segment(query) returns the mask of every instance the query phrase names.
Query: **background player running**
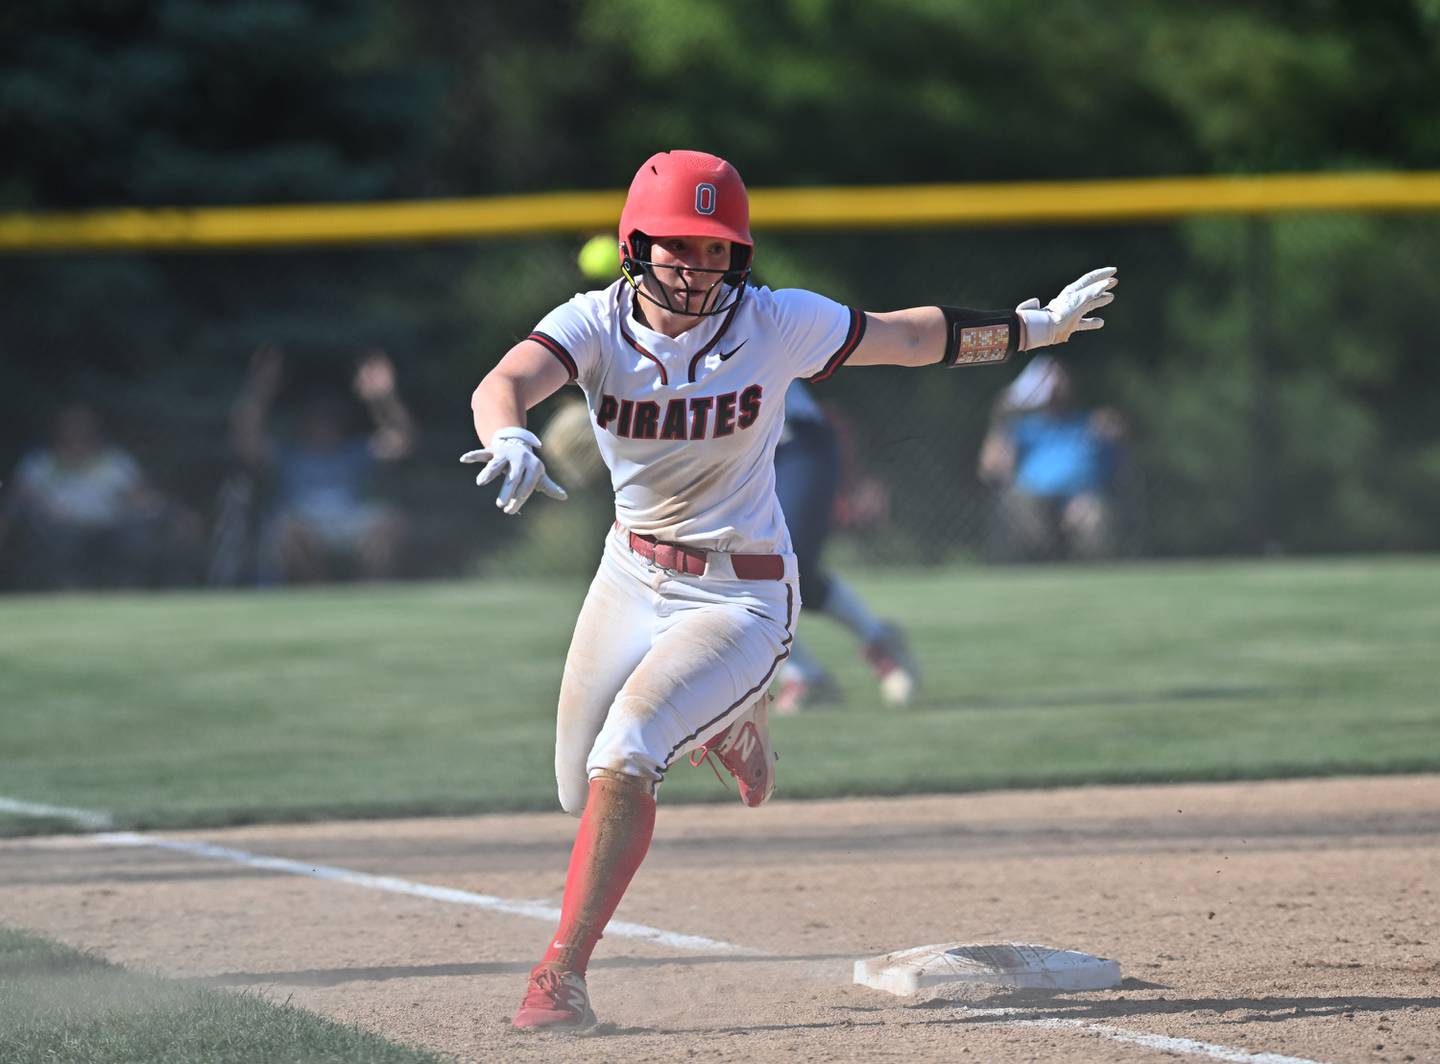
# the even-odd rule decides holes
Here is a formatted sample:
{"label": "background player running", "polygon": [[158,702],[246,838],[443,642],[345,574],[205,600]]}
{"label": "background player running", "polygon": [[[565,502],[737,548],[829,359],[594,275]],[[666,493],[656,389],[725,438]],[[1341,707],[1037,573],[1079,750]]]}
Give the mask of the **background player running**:
{"label": "background player running", "polygon": [[497,506],[516,514],[535,490],[560,499],[565,492],[545,474],[539,439],[524,427],[526,411],[572,381],[584,392],[616,497],[616,521],[575,627],[559,695],[555,764],[561,805],[581,820],[563,894],[561,924],[532,976],[513,1024],[520,1028],[578,1028],[594,1023],[584,977],[590,955],[651,844],[658,788],[674,761],[691,749],[715,756],[738,780],[742,801],[759,806],[775,788],[775,760],[768,733],[768,687],[791,646],[799,601],[796,559],[774,489],[774,455],[783,423],[783,397],[792,379],[824,380],[843,365],[952,366],[1001,362],[1015,352],[1067,341],[1074,331],[1101,327],[1101,319],[1084,316],[1113,300],[1114,268],[1090,271],[1044,307],[1029,299],[1013,312],[930,306],[867,314],[811,292],[748,287],[753,249],[744,184],[731,164],[706,153],[672,150],[647,159],[632,182],[619,224],[623,279],[603,290],[581,294],[550,313],[486,375],[471,399],[475,430],[485,445],[461,460],[486,463],[476,483],[500,482]]}
{"label": "background player running", "polygon": [[[798,379],[790,385],[785,402],[785,422],[775,454],[776,489],[799,566],[801,595],[807,612],[822,613],[846,628],[858,639],[863,654],[877,680],[885,703],[898,706],[910,703],[920,676],[901,627],[876,616],[851,584],[822,564],[823,549],[828,538],[842,464],[835,428],[804,382]],[[796,713],[806,707],[842,701],[841,689],[824,665],[797,636],[781,672],[774,707],[778,713]]]}

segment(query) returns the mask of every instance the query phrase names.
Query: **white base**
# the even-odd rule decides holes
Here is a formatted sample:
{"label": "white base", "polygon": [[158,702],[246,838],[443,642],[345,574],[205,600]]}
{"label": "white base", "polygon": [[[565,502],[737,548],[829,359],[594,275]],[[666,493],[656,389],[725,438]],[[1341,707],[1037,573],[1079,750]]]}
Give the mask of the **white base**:
{"label": "white base", "polygon": [[1119,963],[1080,952],[1020,943],[985,945],[949,943],[917,947],[855,962],[854,982],[897,995],[910,995],[925,987],[956,983],[1061,991],[1101,990],[1119,986],[1121,979]]}

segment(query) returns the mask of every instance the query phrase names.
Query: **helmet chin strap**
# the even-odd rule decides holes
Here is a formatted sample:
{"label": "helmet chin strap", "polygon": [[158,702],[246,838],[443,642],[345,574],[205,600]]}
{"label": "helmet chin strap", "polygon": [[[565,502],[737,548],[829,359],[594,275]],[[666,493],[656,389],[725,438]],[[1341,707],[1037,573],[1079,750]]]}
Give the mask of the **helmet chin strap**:
{"label": "helmet chin strap", "polygon": [[[638,279],[627,271],[626,278],[640,297],[672,314],[698,318],[712,316],[729,307],[717,305],[714,309],[706,309],[713,299],[719,305],[726,290],[723,276],[717,279],[706,291],[699,311],[693,311],[672,305],[667,289],[653,275],[647,264],[636,264],[640,266],[640,275]],[[744,281],[732,290],[735,294],[736,303],[743,295]],[[659,297],[650,291],[651,285],[646,281],[652,281]]]}

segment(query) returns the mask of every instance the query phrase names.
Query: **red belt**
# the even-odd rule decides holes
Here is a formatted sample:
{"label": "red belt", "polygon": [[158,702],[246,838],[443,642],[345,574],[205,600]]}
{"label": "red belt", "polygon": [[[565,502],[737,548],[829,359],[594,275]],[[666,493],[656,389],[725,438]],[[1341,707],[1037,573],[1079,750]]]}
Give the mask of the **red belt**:
{"label": "red belt", "polygon": [[[707,566],[708,552],[675,544],[660,542],[656,538],[622,530],[628,537],[628,543],[631,550],[661,568],[689,575],[704,575]],[[780,580],[785,576],[784,556],[771,554],[728,554],[735,576],[740,579],[753,580]]]}

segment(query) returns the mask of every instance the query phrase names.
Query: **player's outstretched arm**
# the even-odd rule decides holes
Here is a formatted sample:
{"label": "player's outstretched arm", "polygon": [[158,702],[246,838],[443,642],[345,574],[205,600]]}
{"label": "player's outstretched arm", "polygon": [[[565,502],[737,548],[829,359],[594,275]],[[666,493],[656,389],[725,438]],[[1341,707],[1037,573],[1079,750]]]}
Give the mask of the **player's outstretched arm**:
{"label": "player's outstretched arm", "polygon": [[539,438],[525,428],[526,412],[569,382],[568,372],[544,347],[529,339],[514,346],[482,381],[472,396],[472,414],[477,435],[485,446],[461,455],[461,463],[486,463],[476,478],[477,485],[484,485],[503,477],[496,503],[508,516],[519,512],[534,490],[563,502],[567,493],[545,473],[544,464],[536,452],[542,447]]}
{"label": "player's outstretched arm", "polygon": [[981,311],[935,306],[868,314],[864,338],[845,364],[921,366],[942,363],[949,366],[1002,362],[1013,353],[1066,342],[1074,332],[1102,328],[1103,320],[1090,314],[1113,301],[1118,278],[1116,267],[1106,267],[1088,272],[1065,288],[1043,308],[1036,298],[1024,301],[1013,311]]}

